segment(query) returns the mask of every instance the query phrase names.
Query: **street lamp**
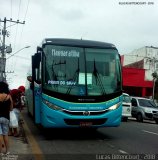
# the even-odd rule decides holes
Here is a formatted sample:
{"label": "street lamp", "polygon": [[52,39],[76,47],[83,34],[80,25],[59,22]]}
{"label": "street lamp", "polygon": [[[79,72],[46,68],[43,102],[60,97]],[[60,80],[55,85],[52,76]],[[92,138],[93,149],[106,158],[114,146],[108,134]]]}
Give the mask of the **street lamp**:
{"label": "street lamp", "polygon": [[17,51],[13,54],[6,58],[6,60],[13,56],[22,50],[26,48],[30,48],[32,46],[27,46],[25,47],[24,47]]}
{"label": "street lamp", "polygon": [[[3,61],[2,61],[3,63],[2,62],[3,72],[1,73],[2,76],[0,77],[2,79],[2,81],[6,81],[6,74],[5,74],[6,60],[10,58],[22,50],[26,48],[29,48],[30,46],[26,46],[15,52],[16,52],[9,56],[9,57],[5,58],[2,59]],[[2,77],[2,78],[1,77]]]}

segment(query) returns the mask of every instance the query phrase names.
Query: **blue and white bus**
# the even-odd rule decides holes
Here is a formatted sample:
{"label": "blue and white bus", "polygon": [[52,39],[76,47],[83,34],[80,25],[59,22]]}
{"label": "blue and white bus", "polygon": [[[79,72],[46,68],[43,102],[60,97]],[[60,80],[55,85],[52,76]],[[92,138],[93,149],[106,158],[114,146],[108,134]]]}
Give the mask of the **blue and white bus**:
{"label": "blue and white bus", "polygon": [[37,52],[32,57],[32,73],[26,78],[28,79],[26,87],[26,102],[29,114],[31,114],[34,118],[35,123],[47,128],[85,127],[115,127],[120,125],[122,112],[122,76],[120,60],[120,56],[117,49],[113,44],[95,41],[87,40],[66,39],[50,38],[43,41],[41,46],[37,48]]}

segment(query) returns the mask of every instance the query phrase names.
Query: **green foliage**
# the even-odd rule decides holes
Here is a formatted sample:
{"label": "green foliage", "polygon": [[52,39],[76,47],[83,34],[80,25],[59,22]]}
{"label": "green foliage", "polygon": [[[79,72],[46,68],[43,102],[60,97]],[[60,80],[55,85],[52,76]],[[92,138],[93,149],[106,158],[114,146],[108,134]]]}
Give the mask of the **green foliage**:
{"label": "green foliage", "polygon": [[158,77],[157,80],[155,82],[155,98],[157,101],[158,103]]}
{"label": "green foliage", "polygon": [[154,79],[158,79],[158,76],[157,72],[156,72],[152,73],[153,80]]}

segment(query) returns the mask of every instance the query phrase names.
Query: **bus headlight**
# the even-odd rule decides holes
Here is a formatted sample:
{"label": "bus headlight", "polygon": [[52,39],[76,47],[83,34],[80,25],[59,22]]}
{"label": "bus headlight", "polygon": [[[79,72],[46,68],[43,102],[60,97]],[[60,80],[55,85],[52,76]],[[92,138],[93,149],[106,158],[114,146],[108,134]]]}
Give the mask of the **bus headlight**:
{"label": "bus headlight", "polygon": [[52,103],[48,101],[43,99],[43,103],[47,105],[49,107],[55,110],[62,110],[62,108],[53,104]]}
{"label": "bus headlight", "polygon": [[122,104],[120,102],[108,108],[110,110],[114,110],[118,108],[120,108],[118,107]]}

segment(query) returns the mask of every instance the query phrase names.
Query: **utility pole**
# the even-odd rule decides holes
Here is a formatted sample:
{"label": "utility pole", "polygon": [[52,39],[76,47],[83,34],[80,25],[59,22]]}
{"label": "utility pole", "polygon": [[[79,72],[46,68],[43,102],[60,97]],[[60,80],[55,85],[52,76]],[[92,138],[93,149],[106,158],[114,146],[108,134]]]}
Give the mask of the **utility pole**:
{"label": "utility pole", "polygon": [[5,38],[7,34],[7,29],[6,31],[7,26],[6,25],[7,21],[10,22],[20,24],[25,24],[25,21],[21,22],[19,20],[15,21],[14,22],[11,18],[10,20],[6,19],[6,18],[5,16],[4,20],[1,20],[0,18],[0,22],[3,22],[4,24],[2,31],[3,41],[2,40],[2,45],[0,49],[1,51],[1,53],[0,64],[1,62],[0,67],[0,80],[2,81],[6,81],[5,69],[6,65],[6,53],[5,49],[6,51]]}

